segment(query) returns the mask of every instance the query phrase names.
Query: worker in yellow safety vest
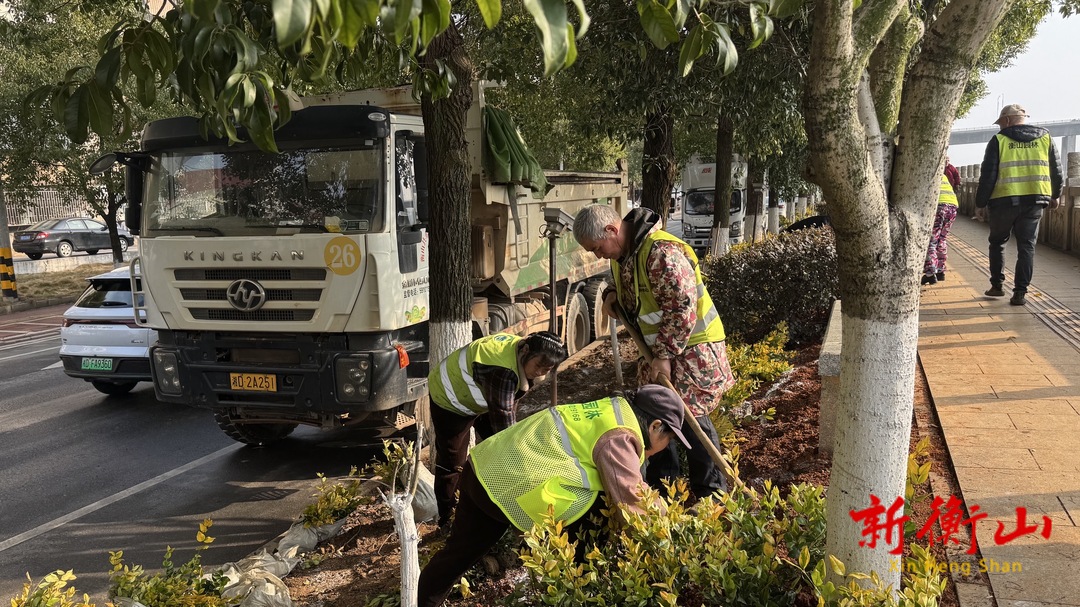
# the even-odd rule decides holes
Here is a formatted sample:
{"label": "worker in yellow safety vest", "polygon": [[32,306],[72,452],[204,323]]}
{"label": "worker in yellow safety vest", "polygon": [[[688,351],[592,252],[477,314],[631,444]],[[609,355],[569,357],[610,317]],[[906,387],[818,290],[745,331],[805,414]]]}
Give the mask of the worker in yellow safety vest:
{"label": "worker in yellow safety vest", "polygon": [[1017,257],[1014,273],[1013,293],[1009,304],[1025,306],[1027,290],[1033,276],[1033,264],[1038,225],[1046,207],[1053,209],[1059,205],[1063,176],[1056,147],[1046,129],[1025,123],[1028,115],[1025,109],[1016,103],[1003,107],[996,123],[1002,129],[987,145],[982,164],[976,202],[980,215],[986,215],[989,223],[989,263],[991,288],[984,293],[991,297],[1004,297],[1003,249],[1011,234],[1016,238]]}
{"label": "worker in yellow safety vest", "polygon": [[[925,262],[923,276],[921,280],[921,285],[932,285],[945,280],[945,265],[947,257],[947,237],[956,218],[958,207],[958,200],[947,173],[943,172],[940,178],[940,184],[937,207],[929,245]],[[945,163],[948,167],[948,158]]]}
{"label": "worker in yellow safety vest", "polygon": [[668,388],[649,384],[634,392],[590,402],[557,406],[534,414],[474,447],[461,478],[459,503],[446,544],[429,562],[419,578],[418,606],[435,607],[441,604],[461,575],[482,558],[511,526],[524,532],[553,512],[554,520],[564,522],[575,535],[584,530],[583,522],[606,506],[604,498],[633,512],[643,512],[641,501],[644,482],[640,468],[646,458],[666,448],[673,439],[690,449],[682,430],[684,405],[680,397]]}
{"label": "worker in yellow safety vest", "polygon": [[557,336],[550,332],[539,332],[524,338],[504,332],[479,338],[468,345],[453,352],[429,373],[428,381],[435,438],[436,463],[434,490],[439,512],[439,526],[448,524],[455,505],[458,481],[467,456],[471,430],[475,428],[478,442],[511,426],[517,419],[516,402],[528,391],[535,380],[545,375],[567,358],[567,350]]}
{"label": "worker in yellow safety vest", "polygon": [[[723,324],[704,284],[697,256],[689,245],[662,229],[659,216],[647,208],[634,209],[622,218],[611,205],[595,204],[584,208],[575,216],[573,235],[585,250],[610,261],[615,286],[603,293],[604,311],[613,316],[613,306],[617,301],[630,322],[636,324],[652,351],[652,363],[639,362],[638,385],[658,381],[659,376],[667,376],[708,438],[719,448],[719,439],[709,415],[719,405],[721,397],[735,382],[727,357]],[[684,430],[693,449],[686,453],[690,489],[696,499],[726,488],[725,477],[688,425]],[[649,460],[646,472],[648,483],[659,488],[664,480],[681,476],[683,459],[677,446],[673,443]]]}

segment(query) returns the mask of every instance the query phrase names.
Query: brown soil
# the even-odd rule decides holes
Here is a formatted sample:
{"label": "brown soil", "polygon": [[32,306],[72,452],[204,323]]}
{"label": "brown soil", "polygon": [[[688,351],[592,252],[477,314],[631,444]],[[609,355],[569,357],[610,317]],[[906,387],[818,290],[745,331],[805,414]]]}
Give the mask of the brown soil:
{"label": "brown soil", "polygon": [[[776,411],[774,421],[746,426],[737,431],[741,441],[740,475],[745,482],[760,487],[767,478],[782,489],[792,484],[806,482],[828,485],[831,460],[817,451],[820,380],[817,369],[818,345],[798,350],[792,371],[770,386],[762,386],[749,401],[756,414],[772,406]],[[395,604],[400,588],[400,565],[398,543],[388,509],[378,503],[360,508],[350,517],[341,534],[327,542],[284,579],[295,605],[306,607],[360,607]],[[583,402],[611,394],[619,387],[614,377],[610,348],[605,344],[595,344],[566,362],[558,373],[557,402]],[[913,427],[912,446],[923,436],[931,437],[932,480],[939,486],[920,488],[927,495],[960,495],[936,421],[923,374],[919,367],[915,393],[915,423]],[[455,594],[446,604],[451,607],[489,607],[510,593],[521,573],[509,547],[484,564],[487,574],[470,576],[473,595],[467,600]],[[421,564],[442,545],[442,537],[431,523],[419,527]],[[620,340],[625,388],[634,387],[636,348],[624,334]],[[551,402],[551,384],[537,386],[522,403],[528,411],[542,408]],[[912,520],[920,527],[927,520],[930,510],[928,499],[915,507]],[[951,578],[940,605],[950,607],[959,605]],[[945,562],[946,553],[939,543],[930,548],[940,562]]]}

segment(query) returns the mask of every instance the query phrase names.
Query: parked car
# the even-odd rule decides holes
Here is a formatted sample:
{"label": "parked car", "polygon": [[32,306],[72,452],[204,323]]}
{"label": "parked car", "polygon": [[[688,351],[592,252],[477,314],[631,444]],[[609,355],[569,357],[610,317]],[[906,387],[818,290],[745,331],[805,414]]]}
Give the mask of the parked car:
{"label": "parked car", "polygon": [[148,349],[157,339],[157,332],[136,324],[132,296],[129,268],[125,267],[89,278],[90,286],[63,315],[60,356],[66,375],[90,381],[95,389],[107,395],[121,395],[131,391],[139,381],[151,381]]}
{"label": "parked car", "polygon": [[[11,242],[15,251],[24,253],[33,260],[39,259],[46,253],[54,253],[59,257],[69,257],[74,251],[85,251],[90,254],[95,254],[100,250],[111,250],[110,236],[106,225],[92,218],[80,217],[73,218],[45,220],[15,233]],[[135,241],[128,229],[118,227],[121,251],[126,251]]]}

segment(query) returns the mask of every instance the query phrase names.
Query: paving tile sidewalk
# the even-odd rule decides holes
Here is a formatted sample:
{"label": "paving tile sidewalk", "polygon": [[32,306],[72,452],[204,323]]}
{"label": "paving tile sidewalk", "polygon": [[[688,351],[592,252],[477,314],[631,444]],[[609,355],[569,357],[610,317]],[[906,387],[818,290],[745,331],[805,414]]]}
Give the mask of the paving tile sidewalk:
{"label": "paving tile sidewalk", "polygon": [[[987,225],[959,216],[950,237],[946,281],[922,288],[919,353],[965,503],[969,509],[976,505],[989,516],[976,523],[978,543],[986,569],[999,607],[1080,606],[1080,293],[1080,259],[1039,244],[1036,253],[1033,283],[1029,290],[1027,306],[1010,306],[1008,299],[983,296],[988,286]],[[1052,521],[1051,537],[1045,540],[1038,531],[1003,544],[995,541],[1000,522],[1003,536],[1016,530],[1019,518],[1018,508],[1026,509],[1026,524],[1043,530],[1045,516]],[[1015,246],[1011,240],[1006,246],[1006,269],[1015,264]],[[1005,284],[1007,295],[1013,284],[1010,271]],[[976,604],[961,595],[962,605]]]}

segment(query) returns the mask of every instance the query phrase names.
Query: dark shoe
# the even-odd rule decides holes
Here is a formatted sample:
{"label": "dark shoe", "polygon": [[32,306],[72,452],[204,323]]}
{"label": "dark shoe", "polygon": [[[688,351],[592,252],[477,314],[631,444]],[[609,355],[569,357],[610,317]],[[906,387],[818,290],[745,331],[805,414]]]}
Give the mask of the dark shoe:
{"label": "dark shoe", "polygon": [[1000,285],[992,285],[991,288],[983,293],[987,296],[996,297],[1003,297],[1004,293]]}
{"label": "dark shoe", "polygon": [[941,272],[936,273],[936,280],[939,282],[944,282],[945,280],[945,272],[943,271]]}
{"label": "dark shoe", "polygon": [[936,276],[931,274],[932,275],[923,275],[921,279],[921,285],[931,285],[936,284],[937,280]]}
{"label": "dark shoe", "polygon": [[1022,306],[1026,304],[1026,294],[1022,292],[1014,292],[1009,302],[1011,306],[1012,305],[1017,306]]}

